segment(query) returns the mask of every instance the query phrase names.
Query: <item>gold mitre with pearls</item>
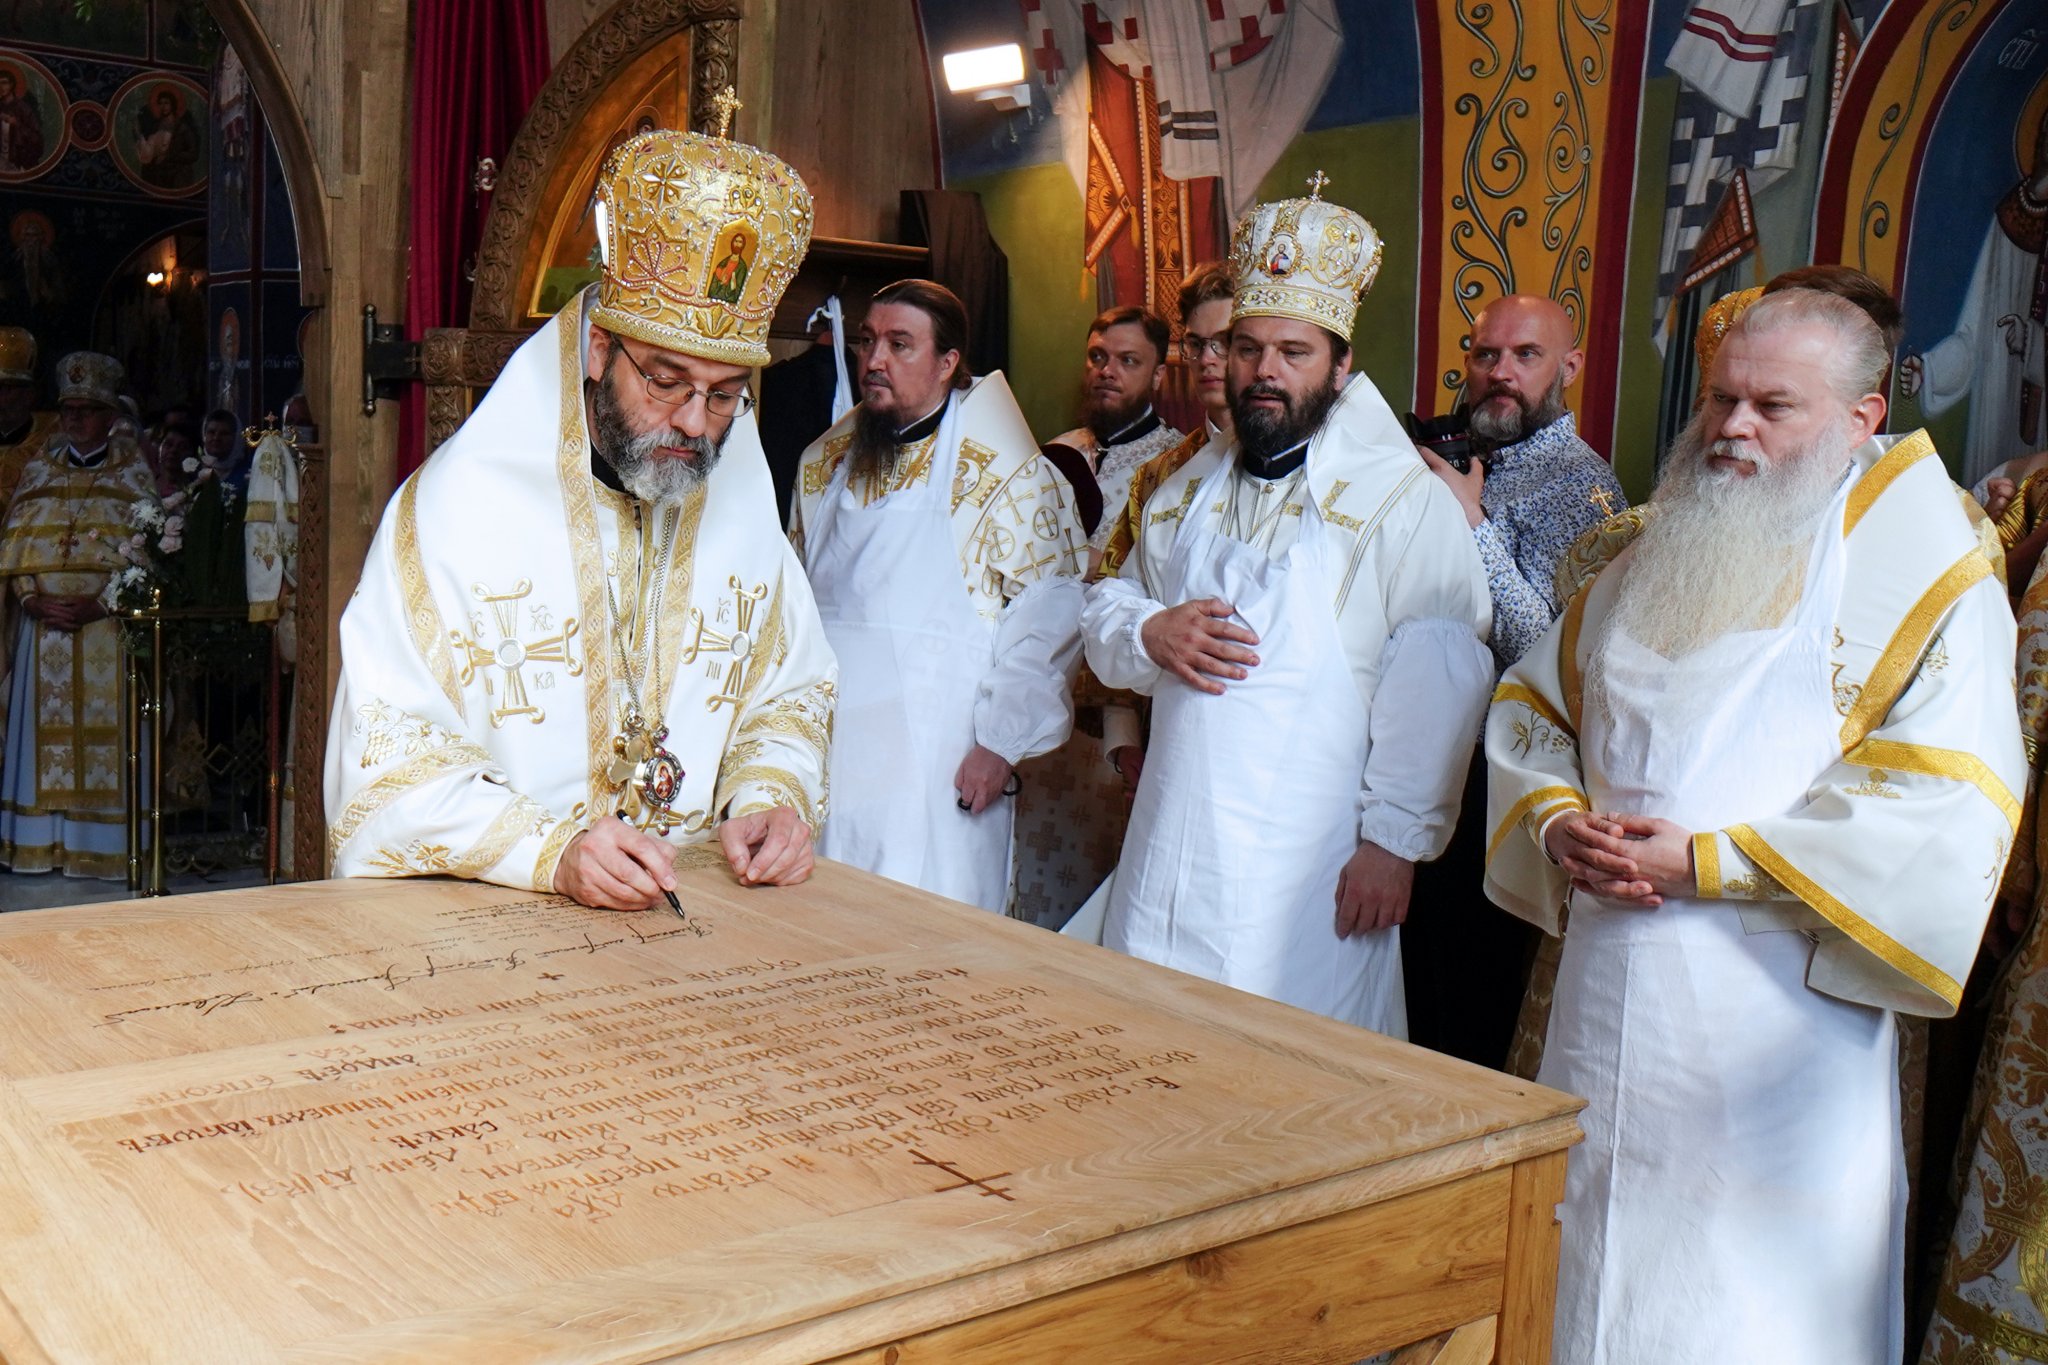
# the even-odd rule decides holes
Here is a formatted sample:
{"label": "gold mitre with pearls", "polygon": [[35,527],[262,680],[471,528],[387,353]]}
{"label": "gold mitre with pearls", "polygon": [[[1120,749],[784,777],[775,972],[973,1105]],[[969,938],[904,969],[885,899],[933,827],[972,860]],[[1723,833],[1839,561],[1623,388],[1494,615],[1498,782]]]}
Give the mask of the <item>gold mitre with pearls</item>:
{"label": "gold mitre with pearls", "polygon": [[0,383],[34,383],[37,354],[37,345],[32,334],[23,327],[0,327]]}
{"label": "gold mitre with pearls", "polygon": [[663,130],[637,135],[611,152],[598,180],[598,233],[604,266],[592,319],[597,325],[667,350],[731,364],[762,367],[770,362],[767,339],[773,314],[808,248],[813,226],[812,196],[796,173],[779,158],[724,136],[737,103],[729,89],[717,103],[722,117],[718,136]]}
{"label": "gold mitre with pearls", "polygon": [[1310,180],[1311,196],[1258,205],[1239,219],[1233,231],[1229,261],[1237,285],[1231,320],[1260,316],[1292,318],[1318,325],[1349,340],[1358,305],[1376,278],[1383,252],[1382,238],[1368,221],[1354,211],[1320,199],[1320,191],[1329,182],[1319,171]]}

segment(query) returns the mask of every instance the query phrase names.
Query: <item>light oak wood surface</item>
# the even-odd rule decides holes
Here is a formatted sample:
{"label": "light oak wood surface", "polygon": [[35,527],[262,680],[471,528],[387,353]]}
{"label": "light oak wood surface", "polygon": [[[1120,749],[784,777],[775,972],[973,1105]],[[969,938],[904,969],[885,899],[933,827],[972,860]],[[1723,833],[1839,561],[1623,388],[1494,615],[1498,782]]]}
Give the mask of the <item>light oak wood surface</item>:
{"label": "light oak wood surface", "polygon": [[459,882],[335,882],[0,916],[0,1355],[10,1362],[257,1361],[557,1362],[1081,1359],[1107,1326],[1132,1344],[1117,1360],[1345,1360],[1438,1335],[1477,1350],[1452,1330],[1500,1316],[1500,1359],[1545,1359],[1564,1148],[1577,1139],[1575,1099],[833,865],[802,889],[748,891],[714,868],[683,873],[686,916],[589,912],[558,899]]}

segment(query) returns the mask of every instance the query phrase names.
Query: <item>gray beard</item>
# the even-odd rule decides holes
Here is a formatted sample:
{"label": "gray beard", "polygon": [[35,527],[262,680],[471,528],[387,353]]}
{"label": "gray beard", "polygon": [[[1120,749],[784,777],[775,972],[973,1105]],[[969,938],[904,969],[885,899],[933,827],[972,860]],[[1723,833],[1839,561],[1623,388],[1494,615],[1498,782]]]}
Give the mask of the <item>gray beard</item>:
{"label": "gray beard", "polygon": [[[701,487],[722,454],[723,438],[693,437],[666,427],[636,436],[612,393],[609,361],[603,379],[596,384],[592,397],[593,435],[599,452],[629,494],[642,501],[656,504],[679,502]],[[696,458],[689,460],[655,453],[665,446],[691,451]]]}
{"label": "gray beard", "polygon": [[[1706,465],[1717,444],[1705,439],[1703,422],[1696,419],[1678,439],[1652,500],[1655,512],[1629,548],[1613,606],[1602,622],[1589,658],[1586,698],[1611,719],[1603,666],[1616,635],[1624,635],[1667,659],[1680,659],[1732,633],[1779,627],[1798,603],[1814,540],[1848,465],[1850,452],[1840,426],[1835,424],[1788,460],[1763,464],[1747,478]],[[1670,724],[1686,725],[1714,708],[1718,697],[1673,697]]]}
{"label": "gray beard", "polygon": [[1530,409],[1518,398],[1508,412],[1497,415],[1486,410],[1482,404],[1474,408],[1469,424],[1471,432],[1489,446],[1495,448],[1515,444],[1544,429],[1564,415],[1562,369],[1541,402]]}

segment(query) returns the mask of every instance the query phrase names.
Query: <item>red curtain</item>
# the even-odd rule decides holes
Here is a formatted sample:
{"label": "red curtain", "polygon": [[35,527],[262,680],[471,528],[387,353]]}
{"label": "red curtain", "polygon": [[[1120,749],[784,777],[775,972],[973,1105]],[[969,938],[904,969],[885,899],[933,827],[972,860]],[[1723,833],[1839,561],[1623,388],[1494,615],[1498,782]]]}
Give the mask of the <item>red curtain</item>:
{"label": "red curtain", "polygon": [[[415,7],[409,270],[405,334],[417,342],[428,328],[466,325],[470,304],[469,268],[478,248],[490,197],[474,183],[479,160],[487,157],[502,167],[515,134],[551,70],[544,0],[419,0]],[[424,397],[415,387],[403,398],[398,477],[405,477],[424,460]]]}

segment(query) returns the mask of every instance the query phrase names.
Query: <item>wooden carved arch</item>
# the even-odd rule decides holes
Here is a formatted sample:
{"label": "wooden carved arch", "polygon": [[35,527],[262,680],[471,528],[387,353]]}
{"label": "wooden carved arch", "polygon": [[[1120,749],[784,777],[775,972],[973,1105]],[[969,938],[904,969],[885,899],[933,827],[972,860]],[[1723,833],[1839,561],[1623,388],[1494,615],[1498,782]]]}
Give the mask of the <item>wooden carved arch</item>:
{"label": "wooden carved arch", "polygon": [[715,129],[714,96],[736,82],[740,0],[618,0],[559,61],[517,134],[496,180],[475,267],[470,326],[427,330],[421,342],[421,372],[426,391],[426,442],[429,452],[451,436],[515,350],[545,320],[534,308],[538,288],[565,217],[584,213],[595,167],[621,123],[632,118],[648,83],[680,62],[687,73],[680,114],[696,132]]}

